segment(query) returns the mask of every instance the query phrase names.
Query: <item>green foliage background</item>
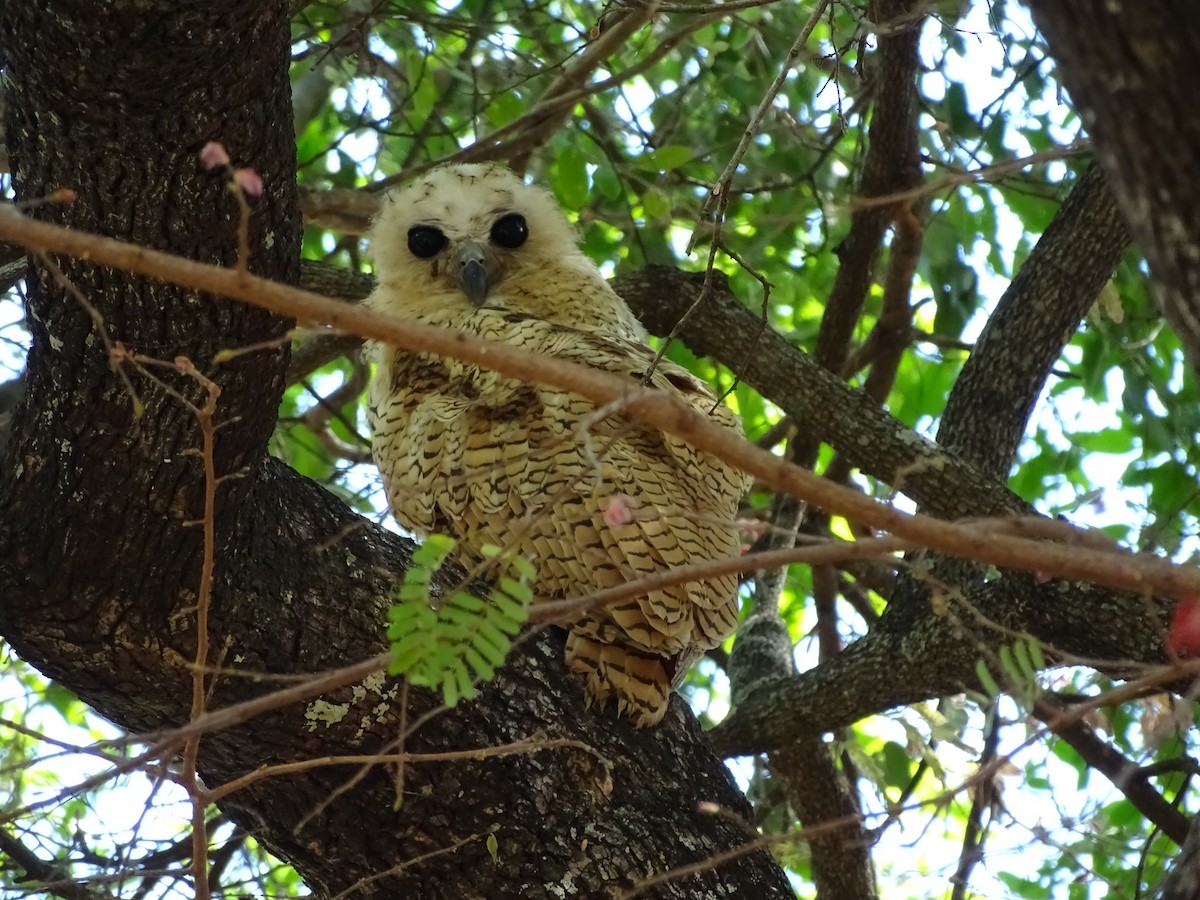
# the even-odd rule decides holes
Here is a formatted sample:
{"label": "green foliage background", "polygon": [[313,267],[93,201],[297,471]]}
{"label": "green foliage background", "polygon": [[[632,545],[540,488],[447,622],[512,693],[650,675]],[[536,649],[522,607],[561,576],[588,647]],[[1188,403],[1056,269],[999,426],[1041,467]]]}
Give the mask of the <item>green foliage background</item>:
{"label": "green foliage background", "polygon": [[[511,5],[491,0],[303,4],[295,19],[294,72],[298,105],[311,101],[311,115],[297,121],[299,178],[312,211],[303,246],[307,258],[368,270],[359,233],[323,224],[330,190],[374,192],[402,174],[446,158],[520,120],[585,51],[617,9],[569,0]],[[922,33],[920,147],[927,190],[924,240],[914,292],[918,330],[886,405],[902,421],[930,435],[981,323],[1090,159],[1041,39],[1016,3],[938,2]],[[1063,742],[1032,733],[1026,701],[1041,685],[1088,692],[1106,682],[1085,668],[1026,678],[1024,692],[1005,682],[1003,665],[992,668],[1006,694],[948,699],[864,721],[838,736],[882,837],[876,858],[884,897],[922,897],[948,890],[972,799],[961,783],[971,774],[989,728],[1000,728],[1003,751],[1025,747],[1000,771],[977,896],[1054,897],[1133,896],[1137,884],[1154,885],[1173,847]],[[700,212],[812,6],[778,1],[715,16],[689,4],[669,4],[603,62],[592,81],[620,80],[570,106],[560,127],[533,141],[523,129],[505,134],[494,158],[528,153],[529,175],[549,187],[577,224],[583,248],[610,274],[657,263],[702,269],[713,229]],[[1020,452],[1010,485],[1042,511],[1100,527],[1117,540],[1179,559],[1193,558],[1200,510],[1195,436],[1200,428],[1196,383],[1161,318],[1140,258],[1130,255],[1061,358]],[[720,251],[714,258],[740,298],[799,348],[811,350],[856,197],[879,68],[865,6],[851,1],[822,18],[736,171],[723,241],[745,264]],[[43,799],[97,767],[94,758],[65,755],[36,737],[43,732],[82,746],[116,736],[62,689],[46,682],[8,655],[0,687],[0,814]],[[87,855],[121,861],[122,848],[166,849],[185,835],[187,808],[167,789],[130,778],[52,807],[35,830],[43,849],[81,875],[109,869]],[[328,485],[365,513],[380,515],[384,506],[373,468],[363,463],[368,442],[359,400],[339,402],[324,434],[306,428],[305,415],[340,385],[359,377],[356,362],[342,358],[312,372],[288,389],[273,450],[304,474]],[[1179,729],[1191,713],[1146,702],[1105,710],[1101,718],[1114,746],[1138,764],[1180,762],[1179,771],[1158,784],[1168,797],[1186,796],[1194,741]],[[242,836],[224,888],[282,897],[301,894],[299,879]],[[783,833],[799,827],[761,759],[738,762],[764,832]],[[814,660],[809,572],[795,568],[783,604],[802,664]],[[728,703],[719,653],[694,670],[684,690],[704,718],[719,719]],[[731,396],[752,441],[779,423],[780,411],[743,384]],[[25,340],[14,293],[0,308],[0,363],[19,373]],[[845,609],[839,624],[846,641],[861,633],[884,602],[864,588],[865,602]],[[732,385],[733,373],[672,343],[668,356],[715,383]],[[132,801],[155,811],[126,829],[104,827],[106,805]],[[810,870],[802,841],[779,851],[804,896]],[[149,897],[178,895],[182,882],[164,876],[148,887]],[[876,285],[857,337],[865,337],[880,309]],[[891,488],[858,477],[864,489],[883,497]],[[232,827],[215,823],[217,839],[230,838]],[[133,896],[136,885],[117,883],[121,896]],[[19,891],[7,869],[0,884]]]}

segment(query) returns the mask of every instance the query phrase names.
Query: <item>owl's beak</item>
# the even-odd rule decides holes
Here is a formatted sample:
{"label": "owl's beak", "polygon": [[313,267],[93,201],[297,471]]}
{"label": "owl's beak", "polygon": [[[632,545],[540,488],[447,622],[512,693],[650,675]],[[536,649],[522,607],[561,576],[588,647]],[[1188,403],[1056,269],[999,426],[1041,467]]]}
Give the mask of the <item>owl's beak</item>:
{"label": "owl's beak", "polygon": [[456,256],[456,263],[458,267],[457,278],[459,286],[473,304],[478,307],[483,305],[487,299],[490,287],[490,281],[484,247],[474,242],[464,244],[459,250]]}

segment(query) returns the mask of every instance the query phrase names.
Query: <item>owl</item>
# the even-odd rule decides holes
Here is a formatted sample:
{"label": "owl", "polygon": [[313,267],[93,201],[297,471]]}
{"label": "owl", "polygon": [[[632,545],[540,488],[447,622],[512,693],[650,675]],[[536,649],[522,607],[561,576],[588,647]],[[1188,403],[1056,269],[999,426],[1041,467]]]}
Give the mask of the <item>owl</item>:
{"label": "owl", "polygon": [[[375,368],[368,392],[373,451],[395,520],[418,536],[439,533],[456,537],[464,564],[478,563],[487,544],[508,548],[531,560],[537,572],[536,594],[554,598],[579,597],[669,569],[733,556],[740,551],[734,520],[748,480],[737,469],[669,434],[644,426],[617,409],[601,413],[584,397],[549,386],[507,378],[477,365],[377,344],[370,348]],[[379,284],[367,302],[377,311],[461,332],[608,372],[674,395],[724,428],[741,431],[739,422],[702,381],[670,361],[657,361],[641,324],[576,244],[575,233],[550,195],[499,166],[454,165],[437,168],[387,197],[370,235]],[[569,627],[565,662],[581,677],[591,702],[614,705],[640,728],[661,721],[674,688],[696,658],[728,637],[737,623],[737,576],[731,574],[653,590],[627,601],[591,609]]]}

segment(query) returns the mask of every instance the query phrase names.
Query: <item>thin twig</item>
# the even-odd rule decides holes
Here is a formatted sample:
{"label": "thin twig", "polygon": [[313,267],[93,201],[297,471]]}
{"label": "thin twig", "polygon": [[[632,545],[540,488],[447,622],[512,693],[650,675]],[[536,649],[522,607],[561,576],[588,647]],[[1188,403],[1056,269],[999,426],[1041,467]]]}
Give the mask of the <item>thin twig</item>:
{"label": "thin twig", "polygon": [[701,210],[698,224],[685,251],[690,254],[699,236],[700,223],[712,220],[715,230],[715,236],[719,238],[728,201],[733,179],[751,143],[757,135],[763,120],[798,60],[813,31],[827,8],[830,0],[817,0],[807,21],[790,49],[774,79],[752,114],[738,144],[716,184],[712,188]]}

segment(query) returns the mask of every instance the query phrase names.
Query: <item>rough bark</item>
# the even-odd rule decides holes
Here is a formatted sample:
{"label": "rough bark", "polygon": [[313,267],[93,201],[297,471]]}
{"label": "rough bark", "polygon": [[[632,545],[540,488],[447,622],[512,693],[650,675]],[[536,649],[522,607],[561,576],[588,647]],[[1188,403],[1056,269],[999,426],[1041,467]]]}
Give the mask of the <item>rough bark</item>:
{"label": "rough bark", "polygon": [[[0,470],[0,632],[24,657],[124,727],[145,732],[187,721],[202,541],[203,485],[197,418],[162,386],[198,400],[192,380],[154,367],[155,380],[126,366],[133,393],[111,366],[101,333],[131,351],[169,361],[184,355],[221,386],[215,466],[224,479],[218,493],[209,663],[272,676],[320,672],[380,652],[387,593],[408,558],[409,545],[355,515],[329,493],[264,455],[287,365],[286,348],[261,350],[215,366],[214,353],[282,336],[289,323],[240,305],[62,259],[58,265],[99,319],[42,262],[34,261],[28,287],[33,343],[27,369],[27,401],[18,409]],[[639,734],[608,715],[589,714],[562,663],[561,635],[548,629],[524,643],[503,676],[475,702],[426,722],[405,744],[409,752],[479,748],[537,735],[577,740],[596,752],[561,747],[501,758],[408,766],[398,809],[396,772],[379,765],[342,794],[357,767],[326,767],[254,783],[224,803],[232,817],[300,870],[318,896],[359,885],[356,897],[475,897],[596,896],[746,843],[746,804],[679,699],[663,727]],[[10,77],[8,136],[19,197],[35,199],[63,186],[78,193],[74,204],[40,206],[37,215],[203,260],[235,263],[238,214],[222,173],[202,172],[196,154],[209,139],[223,142],[237,165],[253,165],[268,186],[250,220],[252,271],[292,282],[298,275],[299,228],[287,77],[288,29],[286,3],[129,4],[62,1],[50,4],[7,4],[0,8],[0,38]],[[415,690],[405,711],[395,684],[379,679],[322,698],[328,706],[287,707],[203,739],[199,767],[209,789],[265,764],[380,750],[433,703]],[[793,896],[770,855],[759,851],[651,889],[647,896]],[[249,678],[219,677],[209,708],[256,696],[271,686]],[[323,812],[297,832],[298,822],[332,797]],[[703,813],[700,801],[716,803],[732,815]],[[486,847],[488,833],[496,834],[496,859]]]}
{"label": "rough bark", "polygon": [[1045,33],[1062,80],[1082,118],[1118,201],[1161,289],[1166,315],[1179,337],[1194,368],[1200,368],[1200,217],[1200,118],[1194,114],[1194,88],[1200,81],[1200,9],[1188,0],[1171,0],[1147,5],[1128,0],[1088,0],[1061,4],[1048,0],[1026,0],[1038,25]]}
{"label": "rough bark", "polygon": [[1127,226],[1099,168],[1091,168],[1077,183],[998,303],[951,392],[938,430],[938,445],[967,460],[988,477],[1005,480],[1052,367],[1130,245]]}
{"label": "rough bark", "polygon": [[[1066,4],[1045,0],[1026,0],[1038,25],[1045,33],[1061,77],[1095,145],[1097,155],[1160,290],[1166,316],[1179,337],[1193,370],[1200,371],[1200,217],[1200,118],[1194,114],[1194,86],[1200,82],[1200,9],[1185,0],[1174,0],[1148,5],[1122,0],[1087,0]],[[1157,896],[1165,898],[1195,897],[1200,886],[1199,820],[1194,819],[1179,857]]]}

